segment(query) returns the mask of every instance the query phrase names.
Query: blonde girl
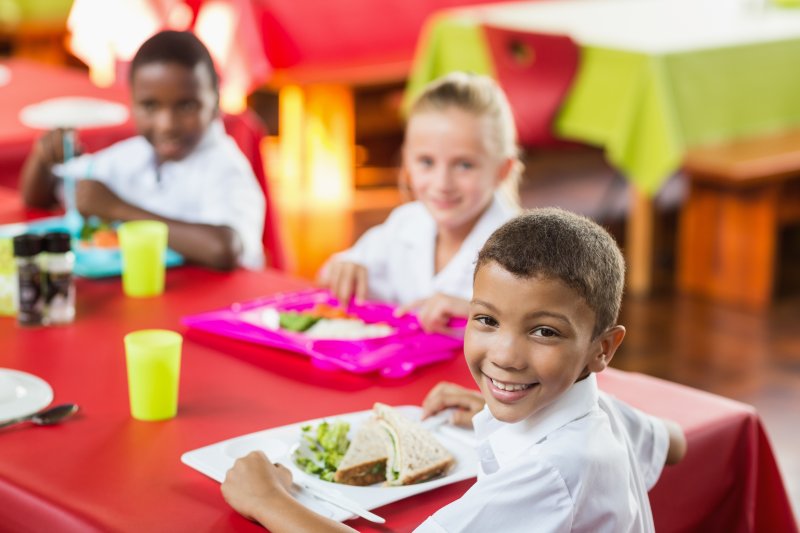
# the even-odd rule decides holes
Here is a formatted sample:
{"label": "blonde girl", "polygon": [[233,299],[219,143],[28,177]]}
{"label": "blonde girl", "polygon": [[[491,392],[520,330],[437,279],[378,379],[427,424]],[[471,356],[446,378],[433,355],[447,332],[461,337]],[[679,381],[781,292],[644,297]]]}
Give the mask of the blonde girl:
{"label": "blonde girl", "polygon": [[400,303],[399,314],[414,310],[426,331],[444,331],[450,316],[465,316],[472,289],[472,273],[477,253],[490,234],[519,211],[516,190],[522,166],[519,161],[515,127],[507,98],[490,77],[459,73],[453,73],[431,83],[410,107],[402,153],[402,172],[415,200],[393,210],[386,221],[365,233],[352,248],[334,256],[321,271],[320,282],[331,290],[344,305],[354,296],[357,302],[366,298]]}

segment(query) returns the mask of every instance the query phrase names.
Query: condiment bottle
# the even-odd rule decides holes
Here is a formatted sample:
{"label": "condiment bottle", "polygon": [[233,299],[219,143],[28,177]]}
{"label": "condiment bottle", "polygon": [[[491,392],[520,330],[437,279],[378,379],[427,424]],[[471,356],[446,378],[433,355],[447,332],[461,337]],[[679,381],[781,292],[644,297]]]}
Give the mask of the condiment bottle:
{"label": "condiment bottle", "polygon": [[44,281],[45,318],[48,324],[62,324],[71,323],[75,316],[75,289],[73,276],[74,256],[71,250],[71,237],[69,233],[63,232],[53,232],[45,235],[43,239],[44,256],[42,262]]}
{"label": "condiment bottle", "polygon": [[38,261],[38,255],[41,250],[41,239],[38,235],[25,234],[13,237],[13,248],[17,270],[17,277],[18,289],[17,293],[18,303],[17,322],[23,326],[36,326],[43,324],[44,296],[42,290],[42,282],[41,271]]}

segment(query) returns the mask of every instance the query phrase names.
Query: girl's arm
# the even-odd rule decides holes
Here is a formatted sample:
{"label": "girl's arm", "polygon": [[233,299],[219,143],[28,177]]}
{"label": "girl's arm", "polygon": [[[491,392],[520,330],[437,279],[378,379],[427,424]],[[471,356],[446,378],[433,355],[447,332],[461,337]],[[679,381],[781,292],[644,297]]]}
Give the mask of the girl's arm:
{"label": "girl's arm", "polygon": [[291,485],[291,474],[286,468],[273,465],[263,452],[252,452],[246,456],[238,459],[228,472],[221,488],[224,499],[238,512],[248,519],[256,521],[274,533],[354,532],[352,528],[315,513],[298,502],[289,492]]}
{"label": "girl's arm", "polygon": [[355,297],[355,303],[359,304],[366,299],[368,292],[368,273],[366,267],[357,263],[335,258],[328,262],[321,270],[318,277],[318,282],[323,286],[328,288],[337,299],[342,307],[347,307],[351,299]]}
{"label": "girl's arm", "polygon": [[119,220],[123,221],[148,219],[162,221],[168,225],[168,245],[191,262],[219,270],[231,270],[236,268],[243,246],[237,232],[228,226],[219,226],[197,223],[190,223],[166,218],[127,203],[121,199],[103,183],[92,180],[81,180],[76,186],[76,205],[83,216],[93,215],[105,220]]}
{"label": "girl's arm", "polygon": [[437,293],[432,296],[409,303],[398,308],[396,312],[397,317],[414,310],[423,329],[428,332],[450,333],[448,323],[451,317],[467,317],[469,313],[469,301],[441,293]]}

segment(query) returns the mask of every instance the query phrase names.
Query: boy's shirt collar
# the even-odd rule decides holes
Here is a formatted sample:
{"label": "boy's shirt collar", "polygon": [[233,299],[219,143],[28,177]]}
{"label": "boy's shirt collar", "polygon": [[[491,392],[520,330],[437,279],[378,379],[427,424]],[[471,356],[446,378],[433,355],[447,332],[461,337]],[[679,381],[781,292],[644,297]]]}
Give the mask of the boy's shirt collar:
{"label": "boy's shirt collar", "polygon": [[[574,384],[561,396],[549,405],[518,423],[508,424],[495,419],[487,407],[473,417],[473,423],[479,444],[478,451],[482,465],[491,464],[492,460],[501,468],[538,443],[547,438],[549,434],[575,420],[587,415],[598,403],[599,393],[595,374],[593,373],[586,378]],[[483,469],[487,473],[491,473],[493,468]]]}

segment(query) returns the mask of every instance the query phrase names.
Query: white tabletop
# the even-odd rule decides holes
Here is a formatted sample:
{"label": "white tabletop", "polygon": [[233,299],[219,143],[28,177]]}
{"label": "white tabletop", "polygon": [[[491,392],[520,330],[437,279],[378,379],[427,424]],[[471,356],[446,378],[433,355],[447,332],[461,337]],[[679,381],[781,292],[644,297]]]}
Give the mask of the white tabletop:
{"label": "white tabletop", "polygon": [[453,10],[453,14],[476,18],[482,22],[507,28],[569,35],[583,45],[659,54],[776,41],[800,37],[800,10],[775,7],[766,0],[546,0],[542,1],[501,4]]}

